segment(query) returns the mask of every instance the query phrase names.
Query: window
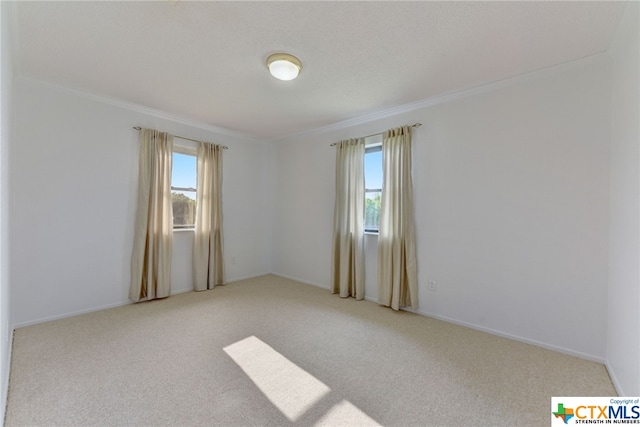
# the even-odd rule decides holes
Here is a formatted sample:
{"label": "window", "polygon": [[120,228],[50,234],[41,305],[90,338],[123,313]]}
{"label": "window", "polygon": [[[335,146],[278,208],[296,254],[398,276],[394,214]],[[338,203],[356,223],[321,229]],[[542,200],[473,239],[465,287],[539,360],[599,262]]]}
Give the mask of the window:
{"label": "window", "polygon": [[364,163],[365,183],[365,209],[364,228],[365,232],[371,232],[376,233],[378,232],[382,190],[382,178],[383,174],[382,165],[382,149],[381,136],[366,139]]}
{"label": "window", "polygon": [[182,147],[174,147],[171,185],[173,212],[173,229],[189,229],[195,227],[196,191],[197,179],[196,156],[195,151]]}

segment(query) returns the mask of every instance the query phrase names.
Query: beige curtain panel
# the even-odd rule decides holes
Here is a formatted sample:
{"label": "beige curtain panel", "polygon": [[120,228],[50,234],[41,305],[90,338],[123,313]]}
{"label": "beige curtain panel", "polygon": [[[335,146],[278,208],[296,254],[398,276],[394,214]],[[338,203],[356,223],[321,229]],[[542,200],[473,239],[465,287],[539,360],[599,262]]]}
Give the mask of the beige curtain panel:
{"label": "beige curtain panel", "polygon": [[342,297],[354,297],[359,300],[364,299],[364,168],[364,157],[365,147],[363,138],[342,141],[336,144],[336,189],[334,211],[333,246],[332,259],[332,293],[338,293]]}
{"label": "beige curtain panel", "polygon": [[378,245],[378,279],[379,303],[397,310],[402,306],[409,306],[415,310],[418,305],[417,266],[415,246],[414,218],[411,151],[411,129],[408,125],[386,131],[383,136],[382,150],[383,158],[383,180]]}
{"label": "beige curtain panel", "polygon": [[171,192],[171,183],[173,136],[152,129],[140,129],[140,146],[137,207],[132,258],[132,273],[129,297],[134,301],[140,301],[168,297],[170,293],[172,252],[173,222]]}
{"label": "beige curtain panel", "polygon": [[222,146],[199,142],[197,154],[196,216],[195,223],[194,250],[194,286],[196,291],[212,289],[216,286],[225,284],[222,226]]}

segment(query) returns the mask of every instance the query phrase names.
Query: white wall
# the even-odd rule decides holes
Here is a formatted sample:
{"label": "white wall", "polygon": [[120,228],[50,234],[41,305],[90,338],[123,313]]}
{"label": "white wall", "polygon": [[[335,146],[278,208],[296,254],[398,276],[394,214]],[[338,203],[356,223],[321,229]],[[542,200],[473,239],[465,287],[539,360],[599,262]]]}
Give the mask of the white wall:
{"label": "white wall", "polygon": [[[329,288],[335,152],[328,144],[347,137],[361,136],[417,121],[424,125],[414,131],[414,175],[420,312],[603,362],[605,351],[608,227],[610,102],[610,62],[606,54],[479,90],[411,112],[339,130],[313,133],[283,140],[274,147],[273,201],[279,213],[273,219],[274,231],[272,269],[275,273]],[[367,236],[367,298],[378,299],[375,284],[375,237]],[[426,285],[428,280],[438,280],[438,291],[429,293]]]}
{"label": "white wall", "polygon": [[7,10],[8,2],[0,2],[0,39],[1,51],[0,62],[1,66],[0,71],[0,183],[0,420],[4,419],[8,387],[11,349],[12,331],[10,320],[9,253],[9,186],[8,159],[12,128],[11,120],[12,98],[12,67],[11,46],[9,38],[9,14]]}
{"label": "white wall", "polygon": [[610,266],[608,300],[607,366],[620,395],[640,395],[640,195],[640,45],[639,6],[637,2],[629,2],[610,51],[613,63],[611,175]]}
{"label": "white wall", "polygon": [[[13,321],[16,326],[127,303],[130,277],[130,261],[137,189],[138,134],[132,127],[138,125],[226,145],[231,148],[224,153],[223,211],[225,252],[228,281],[269,272],[267,229],[259,214],[266,211],[268,183],[268,144],[232,135],[218,134],[206,128],[187,125],[130,108],[123,104],[106,102],[63,89],[45,85],[28,79],[17,78],[14,87],[14,138],[11,142],[10,184],[11,246],[10,259]],[[190,233],[180,233],[175,240],[173,293],[191,289]],[[234,265],[228,263],[232,255],[238,262]]]}

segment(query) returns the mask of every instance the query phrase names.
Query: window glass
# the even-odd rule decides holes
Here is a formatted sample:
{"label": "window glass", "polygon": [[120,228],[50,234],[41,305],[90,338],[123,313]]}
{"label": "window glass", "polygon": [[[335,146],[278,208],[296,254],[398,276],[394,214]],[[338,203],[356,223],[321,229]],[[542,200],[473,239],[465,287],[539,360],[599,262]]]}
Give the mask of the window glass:
{"label": "window glass", "polygon": [[193,228],[195,224],[196,192],[197,179],[196,156],[174,152],[173,154],[172,177],[171,187],[172,193],[173,215],[173,224],[175,229]]}
{"label": "window glass", "polygon": [[365,232],[378,232],[382,190],[382,148],[380,142],[375,144],[367,145],[365,151],[364,165],[365,175],[365,213],[364,224]]}

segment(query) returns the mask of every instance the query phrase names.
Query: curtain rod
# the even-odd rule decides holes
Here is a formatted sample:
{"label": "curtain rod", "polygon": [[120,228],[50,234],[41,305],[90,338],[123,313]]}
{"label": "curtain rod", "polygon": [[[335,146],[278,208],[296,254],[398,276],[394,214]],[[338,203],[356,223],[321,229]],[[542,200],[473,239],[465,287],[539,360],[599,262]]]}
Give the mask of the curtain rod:
{"label": "curtain rod", "polygon": [[[368,138],[370,137],[384,134],[384,132],[380,132],[368,135],[367,135],[361,138]],[[409,127],[416,128],[422,126],[422,124],[418,122],[417,122],[412,125]],[[331,143],[330,146],[335,146],[338,144],[334,142],[335,143]]]}
{"label": "curtain rod", "polygon": [[[176,135],[171,135],[175,138],[196,142],[203,142],[198,140]],[[142,129],[140,126],[136,126],[132,128],[139,131]],[[222,146],[223,149],[228,149],[228,147],[226,146]]]}

